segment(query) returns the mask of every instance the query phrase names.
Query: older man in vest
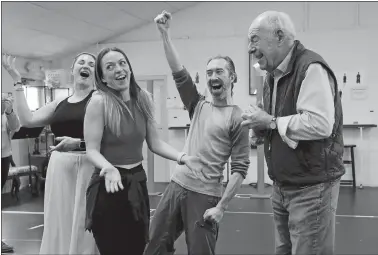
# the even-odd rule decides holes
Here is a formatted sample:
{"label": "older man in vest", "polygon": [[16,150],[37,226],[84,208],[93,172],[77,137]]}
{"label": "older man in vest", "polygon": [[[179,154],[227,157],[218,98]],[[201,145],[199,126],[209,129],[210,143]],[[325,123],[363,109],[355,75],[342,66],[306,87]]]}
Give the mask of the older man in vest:
{"label": "older man in vest", "polygon": [[264,143],[265,153],[269,176],[273,181],[272,203],[275,227],[275,246],[276,254],[320,254],[329,255],[334,254],[335,232],[335,218],[341,177],[345,172],[342,159],[343,153],[343,136],[342,129],[343,121],[341,101],[338,92],[337,81],[332,70],[323,58],[318,54],[305,48],[295,37],[295,28],[288,14],[273,11],[269,11],[261,14],[253,21],[249,29],[249,51],[258,61],[259,67],[267,72],[263,87],[263,105],[251,106],[243,115],[244,120],[243,124],[253,130],[254,141],[258,144]]}

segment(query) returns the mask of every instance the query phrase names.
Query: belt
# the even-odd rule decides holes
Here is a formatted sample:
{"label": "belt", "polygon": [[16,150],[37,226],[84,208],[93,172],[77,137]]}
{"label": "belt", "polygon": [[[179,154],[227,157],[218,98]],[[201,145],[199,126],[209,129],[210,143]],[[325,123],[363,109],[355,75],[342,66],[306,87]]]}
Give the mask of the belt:
{"label": "belt", "polygon": [[282,182],[274,180],[273,182],[274,184],[275,185],[282,188],[286,187],[289,188],[296,188],[301,189],[309,187],[320,184],[320,183],[303,184],[298,184],[286,182]]}

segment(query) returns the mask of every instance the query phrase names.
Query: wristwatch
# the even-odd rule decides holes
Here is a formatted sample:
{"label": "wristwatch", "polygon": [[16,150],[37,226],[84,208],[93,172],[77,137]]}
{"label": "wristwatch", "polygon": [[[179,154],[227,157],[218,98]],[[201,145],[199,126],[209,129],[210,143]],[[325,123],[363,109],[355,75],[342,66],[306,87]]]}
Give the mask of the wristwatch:
{"label": "wristwatch", "polygon": [[10,113],[7,113],[5,110],[5,114],[9,116],[10,115],[14,112],[13,109],[13,107]]}
{"label": "wristwatch", "polygon": [[270,129],[275,130],[273,129],[277,129],[277,126],[276,117],[273,117],[269,125]]}
{"label": "wristwatch", "polygon": [[84,140],[81,140],[79,145],[79,149],[82,150],[86,150],[86,145]]}

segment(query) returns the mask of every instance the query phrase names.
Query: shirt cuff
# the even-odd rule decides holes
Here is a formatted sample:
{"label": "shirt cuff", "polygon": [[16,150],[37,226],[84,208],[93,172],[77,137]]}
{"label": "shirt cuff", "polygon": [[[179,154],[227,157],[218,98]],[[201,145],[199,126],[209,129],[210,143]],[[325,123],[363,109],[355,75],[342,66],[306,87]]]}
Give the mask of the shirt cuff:
{"label": "shirt cuff", "polygon": [[291,116],[279,117],[276,119],[278,131],[282,139],[290,148],[294,149],[297,147],[298,143],[298,141],[293,140],[287,137],[286,135],[288,126],[290,121],[293,116],[292,114]]}

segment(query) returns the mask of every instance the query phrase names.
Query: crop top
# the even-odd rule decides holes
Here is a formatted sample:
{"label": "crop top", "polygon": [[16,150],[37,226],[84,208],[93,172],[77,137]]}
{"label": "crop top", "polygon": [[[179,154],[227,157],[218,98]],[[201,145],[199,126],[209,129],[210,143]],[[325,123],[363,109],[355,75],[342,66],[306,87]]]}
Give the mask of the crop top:
{"label": "crop top", "polygon": [[54,112],[50,126],[53,133],[55,137],[68,136],[68,137],[84,139],[83,131],[84,119],[87,104],[91,97],[94,91],[91,91],[88,96],[79,102],[73,103],[68,103],[68,97],[59,103],[56,108]]}
{"label": "crop top", "polygon": [[125,165],[137,163],[143,160],[143,156],[142,152],[143,144],[146,138],[147,126],[147,119],[140,109],[138,108],[134,99],[130,99],[126,103],[134,117],[134,121],[130,116],[128,112],[124,112],[121,116],[121,120],[119,124],[121,127],[121,133],[120,138],[113,134],[109,128],[105,126],[102,137],[100,153],[113,165]]}

